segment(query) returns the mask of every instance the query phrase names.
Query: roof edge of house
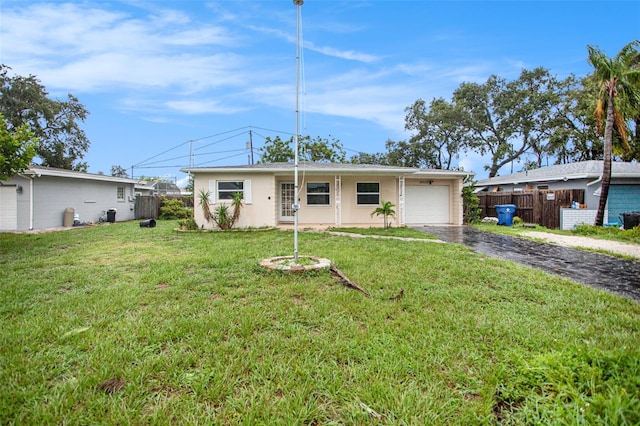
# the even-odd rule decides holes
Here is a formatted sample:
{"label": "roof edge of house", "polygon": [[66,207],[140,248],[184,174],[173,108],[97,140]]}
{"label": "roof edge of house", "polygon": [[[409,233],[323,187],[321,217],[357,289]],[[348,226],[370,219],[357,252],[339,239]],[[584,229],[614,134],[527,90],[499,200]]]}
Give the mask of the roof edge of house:
{"label": "roof edge of house", "polygon": [[40,166],[31,166],[29,169],[25,170],[20,174],[25,175],[38,177],[42,176],[61,177],[78,179],[82,179],[112,182],[134,184],[138,183],[138,180],[127,178],[88,173],[71,170],[59,169]]}

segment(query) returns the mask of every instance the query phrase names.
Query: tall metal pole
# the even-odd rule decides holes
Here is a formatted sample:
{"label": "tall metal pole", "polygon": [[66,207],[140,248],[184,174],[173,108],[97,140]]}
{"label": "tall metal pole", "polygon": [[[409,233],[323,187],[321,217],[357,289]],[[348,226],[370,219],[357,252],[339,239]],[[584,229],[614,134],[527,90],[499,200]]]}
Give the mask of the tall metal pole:
{"label": "tall metal pole", "polygon": [[299,146],[299,142],[298,138],[299,134],[299,87],[300,65],[300,53],[301,7],[305,0],[293,0],[293,2],[296,6],[297,10],[296,43],[296,98],[295,113],[296,117],[295,122],[295,149],[294,172],[294,198],[292,207],[294,212],[294,262],[298,263],[298,213],[299,209],[298,198],[298,193],[299,189],[298,184],[298,166],[299,158],[298,154]]}
{"label": "tall metal pole", "polygon": [[254,163],[253,142],[252,144],[252,132],[250,129],[249,133],[250,139],[250,164],[253,165]]}

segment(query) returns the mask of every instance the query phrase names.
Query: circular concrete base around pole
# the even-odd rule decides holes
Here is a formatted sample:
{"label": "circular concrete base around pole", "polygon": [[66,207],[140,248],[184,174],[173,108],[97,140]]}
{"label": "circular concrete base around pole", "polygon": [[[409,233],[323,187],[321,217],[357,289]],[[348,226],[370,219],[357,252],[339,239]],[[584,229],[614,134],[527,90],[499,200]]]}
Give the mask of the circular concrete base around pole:
{"label": "circular concrete base around pole", "polygon": [[281,256],[260,260],[260,266],[274,270],[297,272],[302,272],[312,270],[318,270],[330,268],[331,262],[329,259],[312,256],[298,256],[298,263],[294,263],[294,256]]}

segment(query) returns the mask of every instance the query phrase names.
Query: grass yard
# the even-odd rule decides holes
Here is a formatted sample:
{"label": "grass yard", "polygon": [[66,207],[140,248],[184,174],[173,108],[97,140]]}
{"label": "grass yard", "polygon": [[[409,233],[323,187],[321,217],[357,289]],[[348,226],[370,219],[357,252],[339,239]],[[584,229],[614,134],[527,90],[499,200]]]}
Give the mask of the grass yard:
{"label": "grass yard", "polygon": [[[496,424],[640,424],[640,304],[508,262],[485,257],[460,246],[417,241],[341,237],[318,233],[300,233],[300,254],[327,257],[352,280],[368,290],[371,299],[342,285],[325,272],[294,274],[263,270],[257,266],[261,258],[293,254],[292,231],[209,233],[177,233],[175,221],[158,221],[157,228],[139,228],[136,221],[46,234],[0,235],[0,424],[218,424],[222,425],[363,424],[453,425]],[[403,288],[404,298],[388,300]]]}
{"label": "grass yard", "polygon": [[390,227],[386,229],[380,227],[358,228],[343,228],[333,227],[328,229],[327,231],[352,233],[360,235],[404,238],[431,239],[437,239],[437,237],[409,227]]}

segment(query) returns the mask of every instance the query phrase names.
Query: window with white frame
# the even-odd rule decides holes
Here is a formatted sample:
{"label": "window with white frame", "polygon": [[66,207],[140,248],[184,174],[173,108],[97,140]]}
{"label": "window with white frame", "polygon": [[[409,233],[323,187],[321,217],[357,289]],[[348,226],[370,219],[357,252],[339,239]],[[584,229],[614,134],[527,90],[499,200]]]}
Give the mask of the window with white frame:
{"label": "window with white frame", "polygon": [[377,182],[358,182],[356,190],[357,205],[380,205],[380,184]]}
{"label": "window with white frame", "polygon": [[244,204],[251,204],[251,180],[209,180],[209,191],[212,195],[209,203],[213,204],[217,202],[231,202],[235,193],[241,193]]}
{"label": "window with white frame", "polygon": [[307,205],[330,205],[330,184],[327,182],[309,182],[306,187],[307,199]]}
{"label": "window with white frame", "polygon": [[224,200],[233,200],[235,193],[242,193],[244,199],[244,181],[217,181],[217,200],[221,201]]}
{"label": "window with white frame", "polygon": [[120,186],[118,187],[117,188],[117,200],[120,201],[124,201],[125,199],[125,188]]}

